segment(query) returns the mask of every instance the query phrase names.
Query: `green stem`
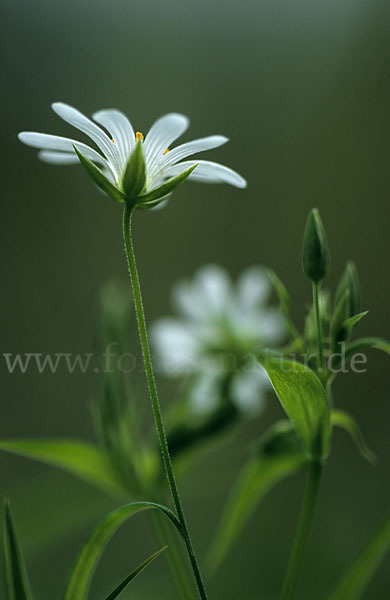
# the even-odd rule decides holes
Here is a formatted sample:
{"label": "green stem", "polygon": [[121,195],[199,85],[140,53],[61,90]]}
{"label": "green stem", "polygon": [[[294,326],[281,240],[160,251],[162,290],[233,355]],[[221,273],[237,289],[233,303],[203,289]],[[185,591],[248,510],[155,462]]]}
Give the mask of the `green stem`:
{"label": "green stem", "polygon": [[322,467],[318,461],[313,461],[310,466],[301,513],[294,544],[281,596],[281,600],[292,600],[295,591],[300,570],[302,565],[305,550],[308,540],[310,534],[321,477]]}
{"label": "green stem", "polygon": [[162,416],[152,364],[151,354],[149,344],[140,283],[136,263],[131,232],[131,219],[133,207],[130,203],[126,201],[123,217],[123,234],[130,278],[133,290],[135,308],[146,375],[153,411],[155,423],[160,444],[163,462],[178,519],[181,525],[189,558],[194,574],[200,597],[203,600],[208,599],[191,539],[175,478]]}
{"label": "green stem", "polygon": [[322,368],[323,364],[323,340],[321,322],[319,300],[319,285],[321,285],[317,282],[313,284],[313,302],[315,314],[316,328],[317,347],[319,368]]}

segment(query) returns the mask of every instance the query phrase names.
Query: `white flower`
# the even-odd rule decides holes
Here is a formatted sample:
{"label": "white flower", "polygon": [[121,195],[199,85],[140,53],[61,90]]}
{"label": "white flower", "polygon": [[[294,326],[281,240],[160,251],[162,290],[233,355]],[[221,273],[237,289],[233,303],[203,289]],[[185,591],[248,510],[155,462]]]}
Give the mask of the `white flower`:
{"label": "white flower", "polygon": [[162,318],[155,322],[151,329],[151,337],[161,372],[169,376],[191,376],[190,400],[193,410],[201,413],[212,411],[223,397],[222,387],[228,382],[228,394],[233,402],[245,413],[258,413],[264,406],[264,392],[268,386],[268,377],[254,358],[254,353],[261,348],[272,346],[281,340],[285,330],[278,309],[266,306],[272,287],[263,268],[251,267],[242,274],[234,286],[222,267],[210,265],[200,268],[192,281],[181,281],[173,288],[173,302],[179,316],[175,318]]}
{"label": "white flower", "polygon": [[[228,141],[226,137],[219,135],[214,135],[182,144],[170,150],[171,144],[185,132],[189,125],[188,118],[180,114],[173,113],[163,116],[154,123],[144,139],[141,133],[135,133],[130,122],[124,114],[114,109],[107,109],[94,113],[91,120],[74,108],[61,102],[52,103],[53,111],[67,122],[88,136],[95,144],[99,151],[77,140],[54,135],[34,132],[19,132],[19,140],[28,145],[40,149],[38,156],[42,160],[51,164],[64,165],[78,163],[80,157],[76,154],[75,149],[84,157],[97,166],[117,191],[115,198],[121,200],[123,179],[130,158],[135,150],[138,141],[142,141],[143,158],[145,165],[145,184],[142,191],[143,203],[148,202],[151,193],[162,185],[185,173],[196,165],[194,171],[189,174],[189,178],[195,181],[210,183],[227,183],[240,188],[246,188],[246,180],[228,167],[213,162],[202,160],[182,160],[194,154],[220,146]],[[109,194],[110,189],[103,189]]]}

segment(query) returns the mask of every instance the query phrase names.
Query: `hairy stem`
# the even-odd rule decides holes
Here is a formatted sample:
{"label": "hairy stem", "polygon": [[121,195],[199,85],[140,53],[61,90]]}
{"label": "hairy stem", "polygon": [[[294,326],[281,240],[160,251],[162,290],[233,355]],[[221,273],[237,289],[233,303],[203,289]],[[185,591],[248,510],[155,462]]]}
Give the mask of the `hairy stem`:
{"label": "hairy stem", "polygon": [[309,538],[319,489],[322,467],[319,462],[313,461],[310,466],[303,502],[301,513],[293,548],[281,596],[281,600],[292,600],[296,587],[299,574],[303,561],[305,549]]}
{"label": "hairy stem", "polygon": [[172,496],[173,501],[182,530],[189,558],[194,574],[201,600],[207,600],[207,596],[188,528],[174,473],[167,440],[154,374],[149,344],[141,290],[131,233],[131,219],[133,207],[130,203],[126,201],[123,217],[123,234],[128,266],[133,292],[135,308],[146,376],[153,410],[154,418],[161,449],[163,463]]}

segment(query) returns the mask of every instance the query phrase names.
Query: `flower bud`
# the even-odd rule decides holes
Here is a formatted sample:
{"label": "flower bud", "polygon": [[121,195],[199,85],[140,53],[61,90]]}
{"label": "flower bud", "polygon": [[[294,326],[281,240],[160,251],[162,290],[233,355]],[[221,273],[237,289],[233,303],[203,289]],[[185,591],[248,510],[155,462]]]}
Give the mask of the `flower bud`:
{"label": "flower bud", "polygon": [[349,293],[348,298],[348,303],[346,307],[346,313],[345,317],[346,319],[359,313],[360,309],[360,285],[355,264],[351,261],[349,261],[341,278],[336,291],[335,300],[335,306],[337,306],[341,301],[347,289]]}
{"label": "flower bud", "polygon": [[324,279],[328,272],[330,259],[327,241],[325,231],[319,213],[317,209],[313,209],[310,213],[307,221],[304,234],[302,260],[303,273],[314,283],[318,283]]}

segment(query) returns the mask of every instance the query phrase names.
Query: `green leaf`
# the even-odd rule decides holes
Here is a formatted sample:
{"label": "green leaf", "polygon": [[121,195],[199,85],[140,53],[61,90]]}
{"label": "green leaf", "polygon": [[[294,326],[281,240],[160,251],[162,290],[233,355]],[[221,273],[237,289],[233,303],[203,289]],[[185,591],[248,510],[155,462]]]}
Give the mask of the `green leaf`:
{"label": "green leaf", "polygon": [[330,438],[330,413],[325,390],[317,376],[309,368],[302,364],[271,353],[264,353],[259,356],[259,361],[267,373],[277,396],[288,417],[294,425],[298,435],[301,439],[309,455],[315,458],[325,458],[329,452]]}
{"label": "green leaf", "polygon": [[139,574],[153,561],[167,548],[167,545],[153,554],[139,565],[133,572],[124,579],[121,583],[105,600],[115,600],[120,594],[135,577]]}
{"label": "green leaf", "polygon": [[146,171],[145,162],[143,154],[142,140],[139,140],[136,145],[128,161],[122,180],[122,188],[126,197],[131,200],[135,200],[143,190],[146,182]]}
{"label": "green leaf", "polygon": [[360,552],[352,565],[340,582],[331,596],[330,600],[359,600],[364,592],[370,580],[384,558],[390,547],[390,513],[382,522],[368,541],[364,548]]}
{"label": "green leaf", "polygon": [[283,283],[273,270],[269,269],[268,268],[267,273],[268,277],[270,280],[278,297],[282,310],[288,310],[290,303],[290,297],[288,291]]}
{"label": "green leaf", "polygon": [[111,182],[96,165],[79,151],[75,145],[73,147],[81,163],[92,180],[100,189],[110,197],[116,201],[122,203],[124,202],[125,198],[121,191],[114,185]]}
{"label": "green leaf", "polygon": [[147,193],[140,195],[137,200],[137,208],[140,204],[142,208],[144,205],[155,205],[156,203],[172,193],[177,187],[185,181],[196,167],[198,165],[194,165],[176,177],[169,180],[163,184]]}
{"label": "green leaf", "polygon": [[8,590],[9,592],[9,600],[32,600],[32,596],[25,566],[13,521],[10,508],[8,501],[5,501],[5,508],[4,544]]}
{"label": "green leaf", "polygon": [[97,446],[83,441],[66,439],[42,440],[15,439],[0,441],[0,449],[29,458],[37,460],[62,469],[102,489],[107,493],[118,495],[124,497],[126,490],[120,479],[116,474],[113,464],[107,454]]}
{"label": "green leaf", "polygon": [[356,324],[365,316],[367,315],[369,311],[364,311],[362,312],[357,314],[350,317],[344,321],[343,326],[346,330],[351,331]]}
{"label": "green leaf", "polygon": [[376,337],[369,337],[365,338],[361,338],[347,345],[345,353],[346,358],[348,358],[354,354],[368,348],[375,348],[383,351],[390,355],[390,342],[382,338]]}
{"label": "green leaf", "polygon": [[346,430],[354,441],[361,455],[371,463],[376,464],[376,456],[367,445],[360,428],[354,418],[346,412],[341,410],[331,410],[331,422],[332,426],[337,426]]}
{"label": "green leaf", "polygon": [[87,600],[89,586],[96,566],[106,545],[119,526],[130,517],[139,512],[145,510],[155,509],[163,512],[171,521],[175,526],[181,535],[183,535],[181,526],[174,514],[170,509],[164,506],[151,502],[140,501],[131,503],[123,506],[108,514],[97,526],[88,538],[81,551],[71,572],[63,600]]}
{"label": "green leaf", "polygon": [[208,561],[213,572],[217,569],[233,546],[238,537],[261,501],[274,486],[288,476],[298,471],[308,460],[299,441],[296,436],[295,428],[287,421],[282,421],[273,425],[269,431],[261,438],[256,454],[245,464],[233,486],[220,520],[217,531],[209,552]]}

